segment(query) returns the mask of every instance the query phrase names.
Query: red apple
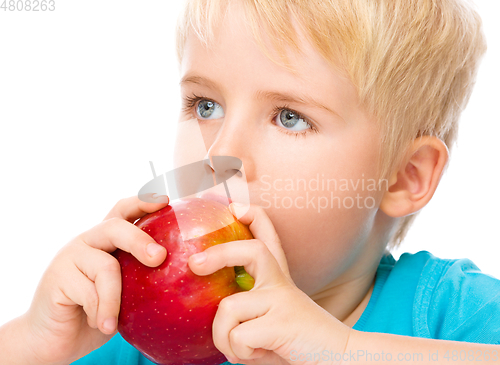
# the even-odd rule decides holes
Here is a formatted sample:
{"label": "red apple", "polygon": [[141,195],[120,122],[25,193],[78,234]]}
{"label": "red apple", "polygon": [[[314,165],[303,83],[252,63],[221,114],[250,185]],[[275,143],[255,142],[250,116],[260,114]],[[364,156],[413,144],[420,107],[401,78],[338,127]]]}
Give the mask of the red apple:
{"label": "red apple", "polygon": [[157,364],[182,365],[186,364],[201,365],[214,365],[227,361],[214,345],[212,335],[212,324],[220,301],[230,295],[252,287],[253,279],[240,267],[227,267],[207,276],[198,276],[191,271],[188,265],[188,257],[214,245],[231,241],[254,238],[247,226],[238,221],[224,205],[219,202],[198,198],[173,201],[163,209],[147,215],[134,223],[167,249],[168,255],[161,265],[153,268],[145,266],[129,253],[119,250],[113,253],[120,263],[122,278],[122,289],[121,304],[118,322],[118,330],[122,337],[136,348],[147,358]]}

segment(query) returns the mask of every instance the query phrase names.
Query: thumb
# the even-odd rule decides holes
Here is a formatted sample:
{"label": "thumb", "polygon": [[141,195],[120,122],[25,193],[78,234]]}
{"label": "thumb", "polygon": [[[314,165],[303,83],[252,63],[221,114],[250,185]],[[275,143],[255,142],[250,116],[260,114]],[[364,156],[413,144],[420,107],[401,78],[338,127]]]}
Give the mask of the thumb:
{"label": "thumb", "polygon": [[282,247],[279,237],[270,219],[264,209],[258,205],[246,204],[231,203],[229,208],[237,219],[242,223],[248,225],[250,230],[255,238],[263,242],[277,261],[281,269],[287,278],[291,280],[291,278],[285,254]]}

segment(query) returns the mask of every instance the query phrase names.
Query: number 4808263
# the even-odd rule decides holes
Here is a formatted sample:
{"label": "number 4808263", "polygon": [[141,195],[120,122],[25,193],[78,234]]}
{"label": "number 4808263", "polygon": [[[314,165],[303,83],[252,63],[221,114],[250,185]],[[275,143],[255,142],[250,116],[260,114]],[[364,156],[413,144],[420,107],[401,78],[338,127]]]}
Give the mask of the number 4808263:
{"label": "number 4808263", "polygon": [[3,0],[0,6],[0,10],[9,11],[32,11],[36,12],[41,11],[55,11],[55,0]]}

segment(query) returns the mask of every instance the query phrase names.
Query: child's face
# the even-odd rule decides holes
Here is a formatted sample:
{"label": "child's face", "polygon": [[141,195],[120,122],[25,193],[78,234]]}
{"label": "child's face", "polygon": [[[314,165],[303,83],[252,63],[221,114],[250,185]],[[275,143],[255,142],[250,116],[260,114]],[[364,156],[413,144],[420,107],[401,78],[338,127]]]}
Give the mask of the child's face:
{"label": "child's face", "polygon": [[[378,132],[374,123],[362,111],[353,85],[333,70],[310,45],[302,41],[303,58],[290,54],[290,59],[300,74],[296,76],[269,60],[260,50],[243,24],[241,9],[232,6],[222,26],[213,51],[207,51],[192,32],[188,38],[181,68],[181,78],[192,80],[181,83],[182,98],[203,97],[194,106],[181,112],[179,129],[182,136],[182,124],[197,117],[209,156],[235,156],[242,160],[247,179],[251,203],[263,206],[274,225],[282,243],[292,276],[297,286],[309,295],[318,294],[324,290],[373,272],[378,263],[383,238],[387,233],[382,228],[381,220],[387,219],[377,208],[383,193],[370,179],[377,179],[376,170],[378,143]],[[288,94],[293,99],[312,99],[328,107],[330,112],[309,102],[280,101],[268,96],[258,97],[270,93]],[[175,157],[179,165],[194,146],[184,143],[177,143]]]}

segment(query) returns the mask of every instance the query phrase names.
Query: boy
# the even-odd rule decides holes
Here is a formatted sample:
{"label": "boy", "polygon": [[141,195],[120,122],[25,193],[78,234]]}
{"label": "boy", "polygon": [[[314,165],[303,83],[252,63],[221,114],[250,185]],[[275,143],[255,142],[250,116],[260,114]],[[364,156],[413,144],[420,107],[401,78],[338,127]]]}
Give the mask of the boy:
{"label": "boy", "polygon": [[[214,345],[233,363],[250,364],[432,363],[450,361],[461,364],[476,362],[500,363],[500,281],[481,273],[470,260],[441,260],[424,251],[413,255],[405,254],[396,262],[386,250],[400,243],[417,212],[429,202],[448,163],[449,151],[455,139],[459,114],[466,105],[485,46],[479,17],[460,0],[345,0],[315,1],[189,0],[178,28],[178,47],[184,103],[175,155],[177,165],[184,165],[193,156],[189,133],[193,125],[200,128],[208,156],[237,156],[243,163],[251,206],[230,205],[236,217],[249,226],[256,240],[231,242],[213,247],[190,258],[190,267],[197,275],[207,275],[225,266],[243,265],[256,281],[254,290],[225,298],[220,305],[213,326]],[[168,205],[168,197],[151,204],[134,197],[119,201],[101,224],[77,236],[60,251],[42,278],[28,313],[0,328],[0,347],[8,364],[150,364],[147,360],[116,333],[121,285],[119,265],[109,253],[120,247],[151,267],[160,265],[168,254],[132,223],[139,217]]]}

